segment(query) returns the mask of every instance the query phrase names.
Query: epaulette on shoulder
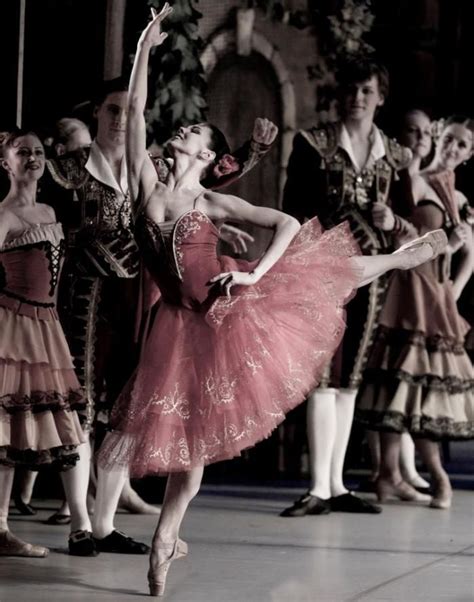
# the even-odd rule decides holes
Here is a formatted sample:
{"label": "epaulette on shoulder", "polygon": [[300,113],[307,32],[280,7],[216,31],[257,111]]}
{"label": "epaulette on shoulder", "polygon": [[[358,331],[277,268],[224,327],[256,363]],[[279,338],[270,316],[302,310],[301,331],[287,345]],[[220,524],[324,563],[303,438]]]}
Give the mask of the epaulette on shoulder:
{"label": "epaulette on shoulder", "polygon": [[300,133],[307,142],[317,151],[319,155],[325,159],[332,157],[336,153],[338,145],[338,131],[337,124],[333,123],[328,123],[321,126],[312,128],[309,130],[301,131]]}
{"label": "epaulette on shoulder", "polygon": [[386,152],[387,159],[391,166],[397,171],[407,168],[412,160],[412,153],[410,149],[403,146],[394,139],[390,138],[384,134],[382,134],[383,136]]}
{"label": "epaulette on shoulder", "polygon": [[89,174],[85,167],[91,150],[87,147],[66,154],[54,159],[47,160],[47,166],[55,182],[65,189],[73,190],[81,188],[88,181]]}

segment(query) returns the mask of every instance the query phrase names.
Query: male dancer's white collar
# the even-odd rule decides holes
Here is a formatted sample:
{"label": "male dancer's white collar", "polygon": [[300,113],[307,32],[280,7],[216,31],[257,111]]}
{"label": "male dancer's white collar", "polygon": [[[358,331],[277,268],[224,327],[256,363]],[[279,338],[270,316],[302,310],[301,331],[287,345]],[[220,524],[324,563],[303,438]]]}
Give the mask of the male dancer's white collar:
{"label": "male dancer's white collar", "polygon": [[385,156],[386,153],[383,139],[379,129],[374,124],[371,131],[370,136],[371,147],[367,162],[363,165],[359,165],[354,154],[352,142],[348,132],[344,124],[341,122],[339,137],[339,147],[346,151],[357,173],[363,170],[362,169],[367,168],[374,164],[377,160]]}
{"label": "male dancer's white collar", "polygon": [[122,160],[120,174],[120,182],[117,182],[109,163],[105,157],[95,139],[90,146],[90,153],[85,168],[92,176],[102,183],[114,189],[118,195],[118,199],[122,199],[127,195],[128,189],[125,155]]}

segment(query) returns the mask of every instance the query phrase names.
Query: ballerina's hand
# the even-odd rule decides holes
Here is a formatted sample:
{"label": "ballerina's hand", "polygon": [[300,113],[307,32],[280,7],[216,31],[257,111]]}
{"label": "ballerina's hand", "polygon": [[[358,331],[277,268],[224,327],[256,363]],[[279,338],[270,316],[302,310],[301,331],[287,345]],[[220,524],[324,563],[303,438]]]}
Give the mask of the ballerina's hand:
{"label": "ballerina's hand", "polygon": [[154,8],[151,8],[152,19],[141,35],[142,41],[146,42],[152,46],[160,46],[168,36],[168,34],[161,31],[161,24],[165,19],[174,9],[166,2],[159,13],[156,12]]}
{"label": "ballerina's hand", "polygon": [[209,283],[214,284],[218,283],[223,289],[227,297],[230,297],[230,292],[232,287],[237,285],[246,286],[250,286],[256,284],[258,280],[257,276],[252,272],[246,272],[232,271],[219,274],[211,279]]}
{"label": "ballerina's hand", "polygon": [[252,139],[256,142],[263,145],[270,146],[274,141],[277,135],[278,131],[278,127],[271,121],[265,118],[256,118],[252,135]]}
{"label": "ballerina's hand", "polygon": [[246,252],[248,249],[247,244],[255,241],[254,237],[242,230],[234,226],[227,224],[222,224],[219,230],[219,238],[231,245],[234,252],[238,254]]}

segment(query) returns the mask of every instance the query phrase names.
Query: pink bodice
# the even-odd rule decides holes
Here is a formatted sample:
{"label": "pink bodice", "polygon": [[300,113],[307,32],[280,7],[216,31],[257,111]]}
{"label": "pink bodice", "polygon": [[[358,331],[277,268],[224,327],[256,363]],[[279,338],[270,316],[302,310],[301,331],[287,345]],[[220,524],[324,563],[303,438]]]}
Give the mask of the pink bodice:
{"label": "pink bodice", "polygon": [[147,268],[161,292],[163,301],[198,311],[208,308],[210,304],[221,292],[218,286],[210,286],[209,282],[211,278],[224,271],[235,270],[249,270],[253,264],[243,260],[237,260],[227,256],[219,256],[217,252],[219,237],[217,228],[204,213],[194,209],[182,215],[172,226],[168,223],[161,226],[142,214],[136,223],[136,237]]}

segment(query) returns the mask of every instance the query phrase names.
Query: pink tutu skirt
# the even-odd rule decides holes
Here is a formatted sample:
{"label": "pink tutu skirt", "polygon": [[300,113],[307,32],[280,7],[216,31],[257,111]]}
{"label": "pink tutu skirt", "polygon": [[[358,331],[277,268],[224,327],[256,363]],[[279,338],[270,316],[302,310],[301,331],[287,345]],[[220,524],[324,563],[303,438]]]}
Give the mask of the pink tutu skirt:
{"label": "pink tutu skirt", "polygon": [[[344,332],[344,305],[351,296],[360,279],[360,272],[348,258],[361,253],[346,224],[324,232],[316,219],[303,226],[283,256],[254,287],[235,287],[230,298],[220,296],[211,304],[192,309],[161,302],[142,352],[138,368],[116,403],[111,422],[113,429],[102,446],[98,462],[109,469],[126,467],[134,477],[180,471],[234,457],[264,438],[284,419],[286,413],[304,400],[317,385]],[[248,269],[249,263],[222,256],[214,272]],[[181,247],[181,264],[186,264],[186,252],[194,253],[200,240],[197,234],[188,248]],[[191,279],[197,271],[186,268],[185,274]],[[199,262],[206,261],[202,251]]]}

